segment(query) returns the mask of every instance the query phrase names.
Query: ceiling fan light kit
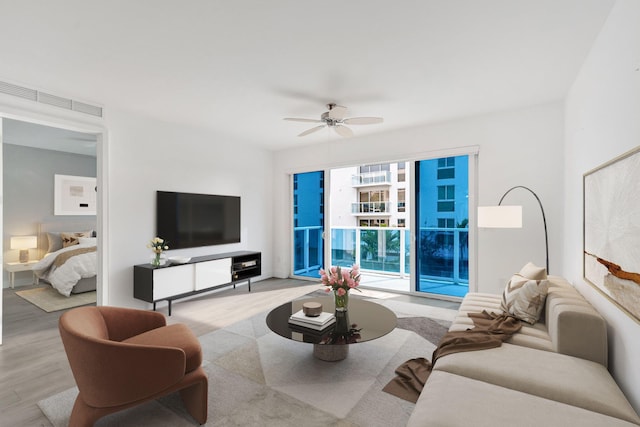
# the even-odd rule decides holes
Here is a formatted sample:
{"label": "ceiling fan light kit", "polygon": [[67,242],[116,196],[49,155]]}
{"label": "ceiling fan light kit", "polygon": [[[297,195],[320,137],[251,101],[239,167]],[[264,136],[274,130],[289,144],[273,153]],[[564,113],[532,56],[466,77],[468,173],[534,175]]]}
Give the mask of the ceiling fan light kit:
{"label": "ceiling fan light kit", "polygon": [[347,112],[347,108],[334,103],[330,103],[325,107],[329,110],[321,114],[320,119],[294,118],[285,118],[283,120],[310,123],[323,123],[320,125],[309,129],[297,135],[300,137],[308,135],[326,127],[333,128],[338,135],[345,137],[354,136],[353,131],[344,124],[353,125],[378,124],[383,122],[382,117],[361,117],[345,118]]}

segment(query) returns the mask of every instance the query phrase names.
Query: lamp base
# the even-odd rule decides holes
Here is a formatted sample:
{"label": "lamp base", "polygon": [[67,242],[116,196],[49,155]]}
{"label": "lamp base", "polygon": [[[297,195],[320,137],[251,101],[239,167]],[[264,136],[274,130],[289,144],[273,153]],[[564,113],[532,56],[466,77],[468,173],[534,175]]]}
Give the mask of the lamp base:
{"label": "lamp base", "polygon": [[27,249],[23,250],[20,250],[19,257],[19,262],[22,263],[27,263],[29,260],[29,250]]}

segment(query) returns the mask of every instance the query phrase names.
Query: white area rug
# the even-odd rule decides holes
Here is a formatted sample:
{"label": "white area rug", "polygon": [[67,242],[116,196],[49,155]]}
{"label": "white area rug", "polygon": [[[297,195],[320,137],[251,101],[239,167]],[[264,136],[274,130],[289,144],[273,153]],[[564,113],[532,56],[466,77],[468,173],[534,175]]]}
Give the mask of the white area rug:
{"label": "white area rug", "polygon": [[51,312],[63,310],[84,305],[96,303],[96,291],[92,291],[78,294],[72,294],[68,297],[61,294],[51,286],[45,286],[16,292],[17,295],[46,312]]}
{"label": "white area rug", "polygon": [[[404,426],[414,408],[413,404],[386,393],[381,390],[395,375],[394,370],[409,358],[430,357],[436,346],[412,331],[397,329],[384,337],[370,342],[351,345],[347,359],[339,362],[325,362],[312,357],[313,345],[285,339],[271,332],[265,324],[266,312],[251,318],[199,337],[204,353],[204,368],[209,378],[209,417],[206,426],[360,426],[375,427]],[[190,426],[198,424],[184,411],[178,393],[165,398],[101,419],[97,426]],[[78,389],[71,389],[37,403],[55,427],[66,426]],[[400,317],[425,316],[446,324],[456,311],[409,303],[375,300],[391,308]]]}

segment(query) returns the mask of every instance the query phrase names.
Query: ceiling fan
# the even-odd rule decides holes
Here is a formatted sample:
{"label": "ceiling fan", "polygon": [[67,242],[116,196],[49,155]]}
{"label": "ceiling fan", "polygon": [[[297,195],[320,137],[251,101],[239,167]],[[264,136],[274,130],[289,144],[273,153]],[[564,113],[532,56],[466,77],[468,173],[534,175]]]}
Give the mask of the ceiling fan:
{"label": "ceiling fan", "polygon": [[305,136],[315,132],[328,126],[334,129],[337,134],[344,137],[353,136],[353,131],[345,125],[377,124],[383,122],[383,118],[377,117],[360,117],[346,118],[347,108],[333,103],[327,104],[328,111],[321,114],[320,119],[292,118],[285,118],[283,120],[312,123],[323,123],[320,125],[309,129],[299,134],[299,137]]}

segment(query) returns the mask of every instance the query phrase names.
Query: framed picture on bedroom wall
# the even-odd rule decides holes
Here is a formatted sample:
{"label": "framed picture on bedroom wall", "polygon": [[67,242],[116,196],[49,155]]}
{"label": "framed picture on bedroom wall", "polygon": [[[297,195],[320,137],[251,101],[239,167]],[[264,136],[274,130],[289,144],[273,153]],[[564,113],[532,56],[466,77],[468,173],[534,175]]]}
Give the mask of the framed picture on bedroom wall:
{"label": "framed picture on bedroom wall", "polygon": [[638,322],[640,322],[640,199],[637,192],[640,187],[640,147],[637,148],[583,175],[583,193],[584,209],[583,272],[585,280]]}
{"label": "framed picture on bedroom wall", "polygon": [[95,177],[88,177],[64,175],[54,174],[54,215],[96,215],[97,187],[97,181]]}

